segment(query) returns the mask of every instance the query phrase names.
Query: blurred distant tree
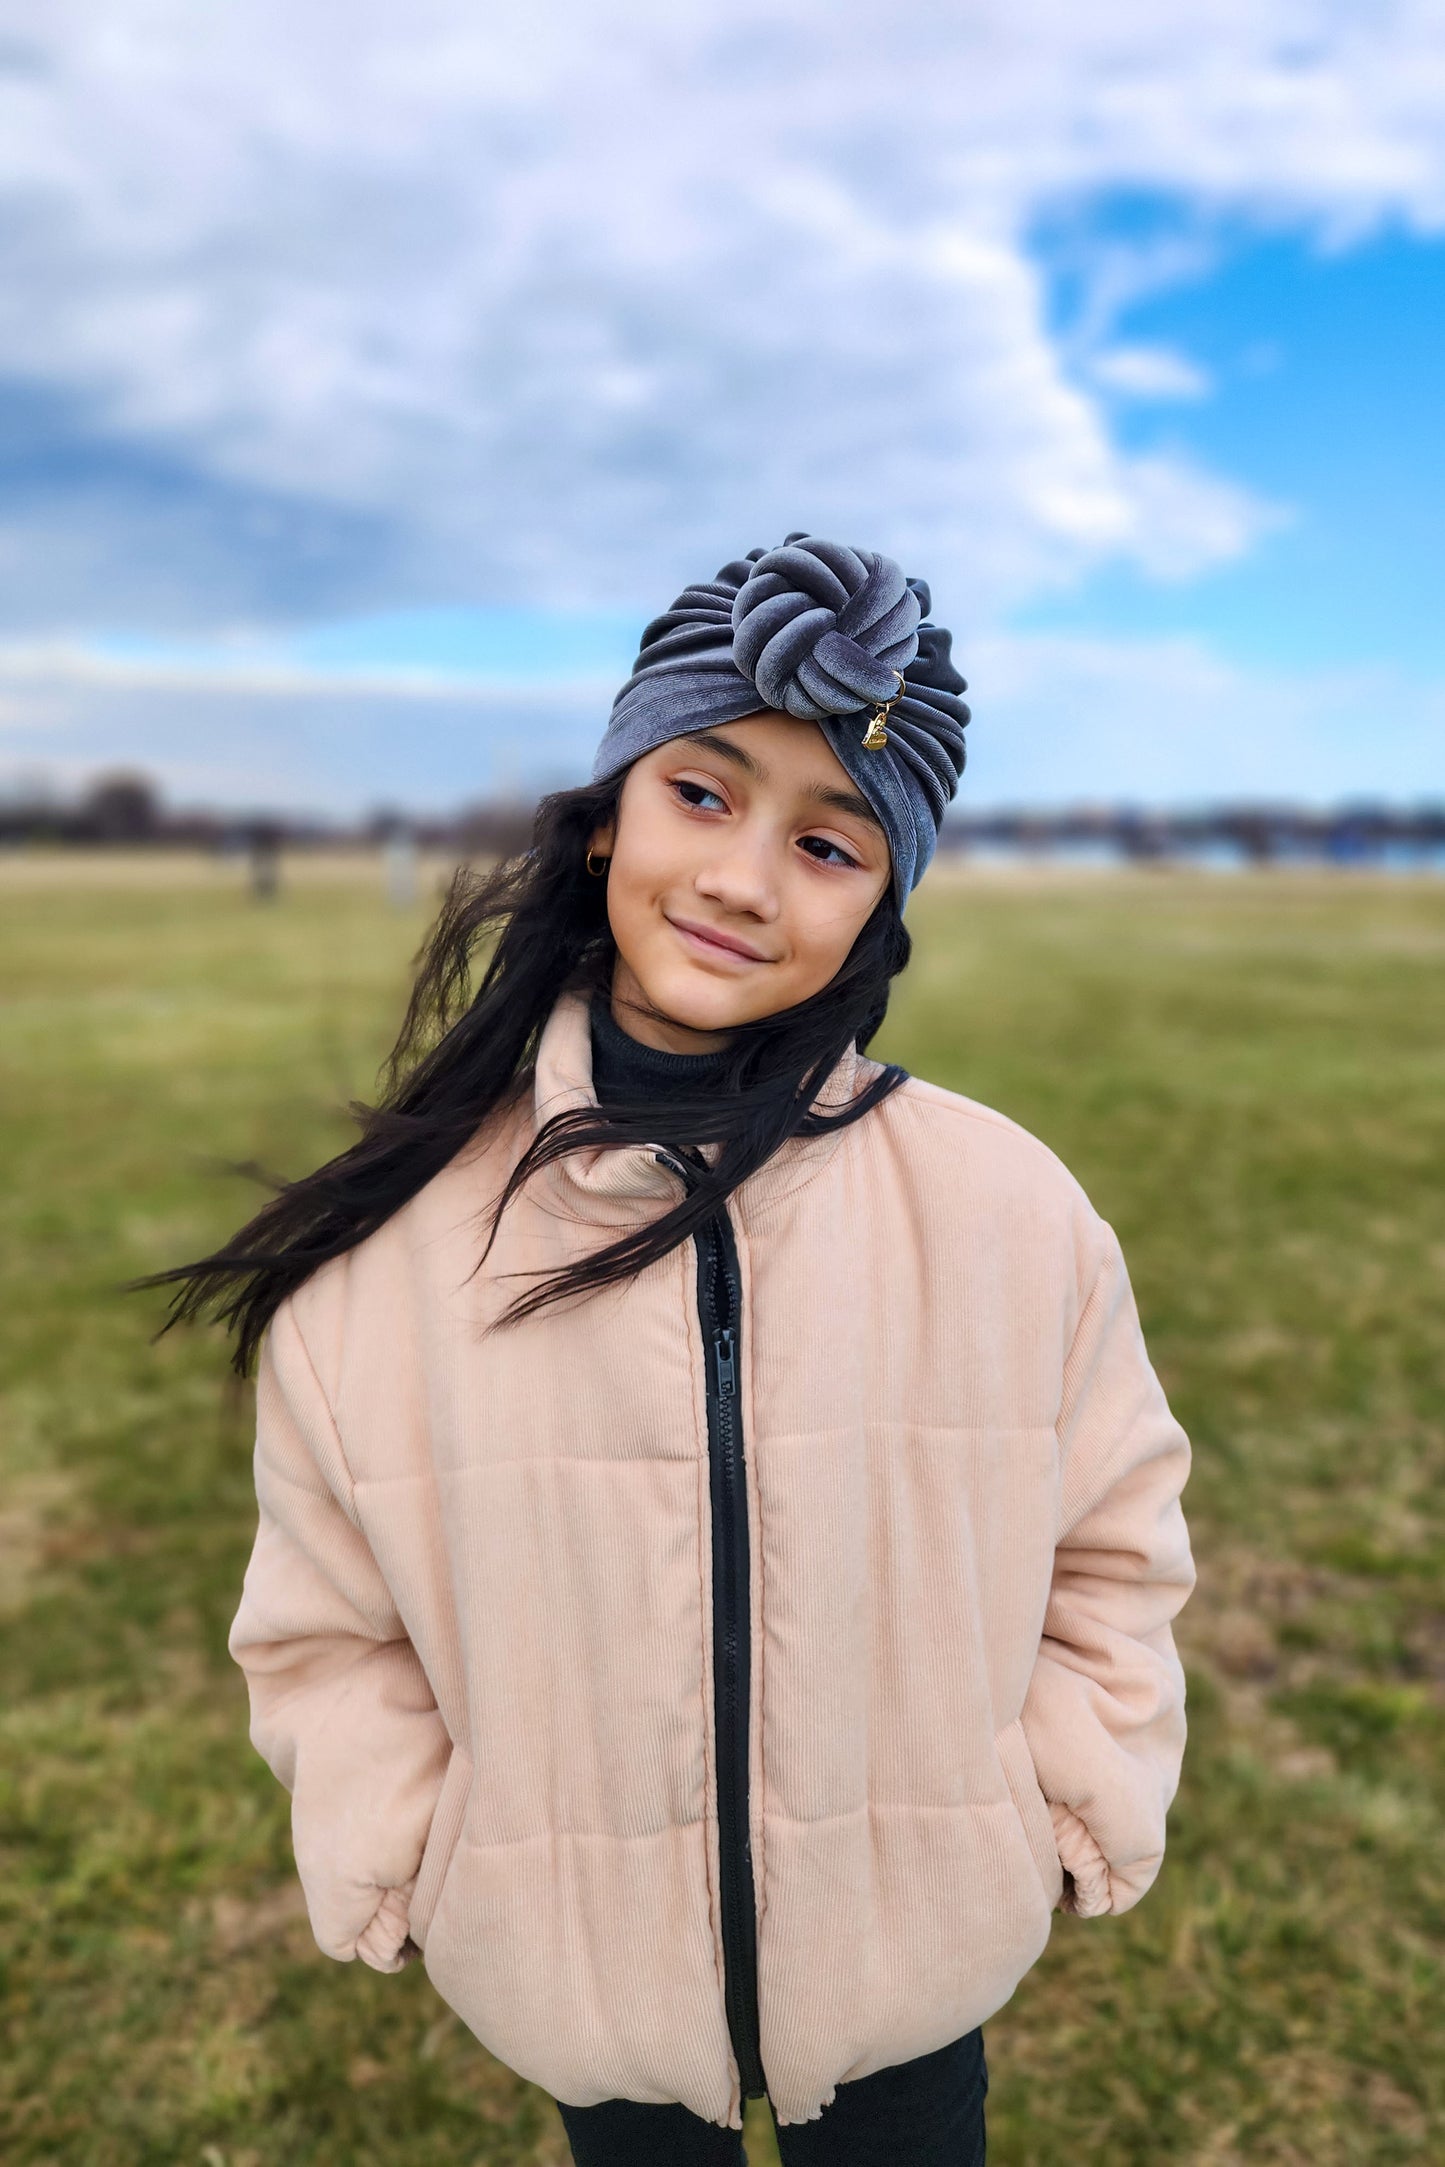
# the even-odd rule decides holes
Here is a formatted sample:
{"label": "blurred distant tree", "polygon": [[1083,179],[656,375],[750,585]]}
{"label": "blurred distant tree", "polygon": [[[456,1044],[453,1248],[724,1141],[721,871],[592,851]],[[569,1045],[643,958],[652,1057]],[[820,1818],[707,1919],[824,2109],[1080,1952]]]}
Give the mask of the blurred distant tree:
{"label": "blurred distant tree", "polygon": [[1236,845],[1245,861],[1256,866],[1272,863],[1277,854],[1276,821],[1267,811],[1247,807],[1225,811],[1220,822],[1221,831]]}
{"label": "blurred distant tree", "polygon": [[162,826],[159,798],[153,782],[141,772],[122,771],[100,776],[83,796],[80,809],[82,828],[92,840],[111,843],[136,843],[156,840]]}
{"label": "blurred distant tree", "polygon": [[480,803],[464,809],[456,823],[457,841],[467,856],[509,856],[524,851],[530,844],[536,807],[533,802],[522,798],[509,798]]}

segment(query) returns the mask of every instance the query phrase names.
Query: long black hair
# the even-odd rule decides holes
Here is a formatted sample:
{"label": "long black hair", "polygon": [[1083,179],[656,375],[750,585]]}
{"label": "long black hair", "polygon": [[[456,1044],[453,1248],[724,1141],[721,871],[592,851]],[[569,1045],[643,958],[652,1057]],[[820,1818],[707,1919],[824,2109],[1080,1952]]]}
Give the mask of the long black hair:
{"label": "long black hair", "polygon": [[[378,1104],[350,1103],[361,1137],[312,1173],[288,1182],[246,1162],[231,1169],[264,1181],[275,1193],[227,1243],[208,1256],[127,1283],[127,1289],[177,1287],[156,1338],[177,1323],[212,1316],[235,1336],[231,1367],[247,1376],[273,1312],[319,1265],[359,1244],[404,1205],[472,1139],[482,1123],[533,1090],[539,1031],[563,990],[610,991],[617,951],[606,912],[606,880],[589,875],[584,862],[591,833],[615,814],[624,774],[544,796],[535,811],[530,848],[483,872],[459,866],[420,951],[405,1019],[383,1069]],[[700,1097],[649,1097],[563,1111],[540,1126],[513,1167],[495,1205],[484,1262],[507,1202],[534,1170],[574,1149],[648,1141],[671,1148],[687,1161],[687,1195],[667,1213],[546,1278],[495,1321],[504,1324],[556,1300],[632,1276],[677,1246],[789,1137],[848,1125],[905,1080],[906,1071],[890,1064],[833,1116],[811,1112],[811,1101],[852,1040],[864,1051],[885,1016],[891,981],[908,963],[912,947],[889,883],[835,977],[806,1001],[731,1029],[717,1089]],[[474,993],[471,987],[480,952],[490,938],[490,951]],[[710,1141],[722,1146],[710,1167],[697,1148]]]}

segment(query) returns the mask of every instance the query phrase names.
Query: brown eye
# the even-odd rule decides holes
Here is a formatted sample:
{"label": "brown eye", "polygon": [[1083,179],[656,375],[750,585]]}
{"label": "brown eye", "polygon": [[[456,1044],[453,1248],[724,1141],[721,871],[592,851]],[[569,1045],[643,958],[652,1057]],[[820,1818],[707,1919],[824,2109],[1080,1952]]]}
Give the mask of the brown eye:
{"label": "brown eye", "polygon": [[[836,852],[835,862],[854,869],[858,869],[858,861],[842,851],[841,847],[822,837],[810,837],[804,839],[805,843],[814,842],[823,844],[824,848]],[[819,858],[818,862],[829,862]]]}
{"label": "brown eye", "polygon": [[[712,796],[722,802],[718,793],[709,789],[705,786],[689,781],[677,781],[672,786],[677,792],[696,791],[705,796]],[[685,803],[692,805],[694,800],[684,799]]]}

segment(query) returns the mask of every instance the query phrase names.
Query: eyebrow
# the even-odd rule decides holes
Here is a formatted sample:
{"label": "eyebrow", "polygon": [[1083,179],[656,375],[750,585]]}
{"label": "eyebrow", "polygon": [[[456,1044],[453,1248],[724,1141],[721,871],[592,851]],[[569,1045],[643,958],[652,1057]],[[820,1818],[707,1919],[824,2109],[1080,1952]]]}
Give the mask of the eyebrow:
{"label": "eyebrow", "polygon": [[[814,783],[802,793],[808,800],[851,814],[863,820],[887,840],[883,822],[873,806],[861,793],[822,783]],[[708,747],[737,764],[759,782],[767,782],[767,771],[757,759],[741,745],[711,730],[702,729],[686,733],[687,740]]]}

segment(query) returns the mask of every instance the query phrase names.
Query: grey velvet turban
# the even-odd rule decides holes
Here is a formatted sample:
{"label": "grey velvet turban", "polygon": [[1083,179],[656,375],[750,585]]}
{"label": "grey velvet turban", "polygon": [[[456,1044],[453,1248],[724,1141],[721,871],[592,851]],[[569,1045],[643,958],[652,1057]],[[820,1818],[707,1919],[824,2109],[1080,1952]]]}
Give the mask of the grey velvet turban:
{"label": "grey velvet turban", "polygon": [[668,739],[769,708],[817,722],[842,765],[878,813],[888,836],[899,913],[934,854],[939,824],[965,765],[966,683],[950,659],[951,633],[928,622],[930,590],[886,556],[794,532],[780,548],[754,550],[722,567],[714,580],[691,585],[645,629],[632,675],[617,695],[590,777],[602,782]]}

